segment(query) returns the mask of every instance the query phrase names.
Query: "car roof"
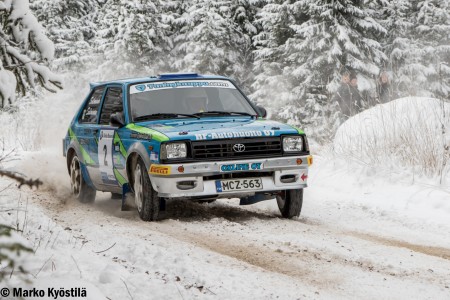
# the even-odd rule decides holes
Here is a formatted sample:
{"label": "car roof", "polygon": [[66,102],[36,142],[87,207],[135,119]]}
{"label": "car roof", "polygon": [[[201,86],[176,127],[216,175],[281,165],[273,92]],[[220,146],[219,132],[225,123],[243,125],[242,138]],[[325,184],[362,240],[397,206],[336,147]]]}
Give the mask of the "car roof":
{"label": "car roof", "polygon": [[167,80],[179,80],[202,79],[222,79],[229,80],[229,78],[223,76],[211,75],[205,75],[194,73],[165,73],[167,74],[162,74],[155,76],[153,76],[134,78],[118,79],[114,80],[99,82],[91,82],[90,85],[91,89],[100,86],[114,84],[123,85],[127,85],[139,83],[156,81]]}

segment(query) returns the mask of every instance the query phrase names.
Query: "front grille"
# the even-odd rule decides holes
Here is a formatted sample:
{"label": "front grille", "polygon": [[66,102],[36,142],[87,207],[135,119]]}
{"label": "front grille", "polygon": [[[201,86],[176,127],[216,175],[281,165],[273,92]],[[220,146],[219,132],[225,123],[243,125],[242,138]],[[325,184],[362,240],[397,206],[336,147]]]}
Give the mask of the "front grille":
{"label": "front grille", "polygon": [[[282,146],[280,137],[272,137],[270,138],[259,138],[237,139],[206,141],[200,141],[192,142],[192,158],[197,160],[228,160],[246,158],[282,156]],[[237,144],[244,144],[245,150],[241,152],[237,152],[232,147]]]}

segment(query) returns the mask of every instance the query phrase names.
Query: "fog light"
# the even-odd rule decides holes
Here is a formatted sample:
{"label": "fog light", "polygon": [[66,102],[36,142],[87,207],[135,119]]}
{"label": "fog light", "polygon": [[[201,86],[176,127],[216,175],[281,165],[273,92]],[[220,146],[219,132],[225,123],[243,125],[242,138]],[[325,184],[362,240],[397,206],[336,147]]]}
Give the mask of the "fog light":
{"label": "fog light", "polygon": [[178,169],[179,174],[180,173],[184,173],[184,166],[179,166]]}
{"label": "fog light", "polygon": [[197,186],[197,182],[195,181],[179,181],[181,182],[177,182],[177,188],[180,190],[188,190],[193,189]]}

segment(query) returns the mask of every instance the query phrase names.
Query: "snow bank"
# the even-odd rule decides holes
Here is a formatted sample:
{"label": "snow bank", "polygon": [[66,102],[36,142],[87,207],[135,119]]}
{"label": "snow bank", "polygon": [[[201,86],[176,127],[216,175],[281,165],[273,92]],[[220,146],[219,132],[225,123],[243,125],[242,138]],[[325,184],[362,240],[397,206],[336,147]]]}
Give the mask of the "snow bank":
{"label": "snow bank", "polygon": [[14,169],[26,175],[30,178],[38,178],[45,183],[43,189],[51,189],[63,200],[69,197],[70,189],[66,164],[62,149],[62,140],[65,136],[72,118],[84,99],[88,92],[88,87],[86,83],[84,89],[76,91],[72,89],[55,94],[49,93],[44,94],[44,99],[28,99],[29,102],[21,101],[15,109],[9,112],[0,112],[0,148],[4,146],[8,152],[15,149],[19,161],[14,163]]}
{"label": "snow bank", "polygon": [[2,70],[1,62],[0,60],[0,100],[2,100],[1,104],[0,102],[0,107],[8,107],[10,103],[11,104],[15,102],[15,95],[16,85],[17,83],[15,75],[10,71],[3,69]]}
{"label": "snow bank", "polygon": [[436,176],[442,182],[449,174],[450,169],[448,165],[450,158],[450,103],[430,98],[409,97],[399,99],[383,105],[378,105],[351,118],[341,125],[336,134],[334,141],[334,150],[337,155],[355,159],[365,164],[383,169],[387,168],[396,170],[411,169],[419,175]]}

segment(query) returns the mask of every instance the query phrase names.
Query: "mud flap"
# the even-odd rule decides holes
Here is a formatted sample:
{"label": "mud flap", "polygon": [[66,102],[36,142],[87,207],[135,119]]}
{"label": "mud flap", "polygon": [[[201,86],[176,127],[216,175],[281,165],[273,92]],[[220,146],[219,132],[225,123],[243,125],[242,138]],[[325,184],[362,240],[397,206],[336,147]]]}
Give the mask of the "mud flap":
{"label": "mud flap", "polygon": [[240,198],[240,201],[239,205],[249,205],[257,203],[262,201],[274,199],[274,195],[261,193],[256,193],[255,195],[242,198]]}
{"label": "mud flap", "polygon": [[124,211],[128,211],[132,209],[134,204],[132,193],[128,183],[124,183],[122,187],[122,203],[121,210]]}

